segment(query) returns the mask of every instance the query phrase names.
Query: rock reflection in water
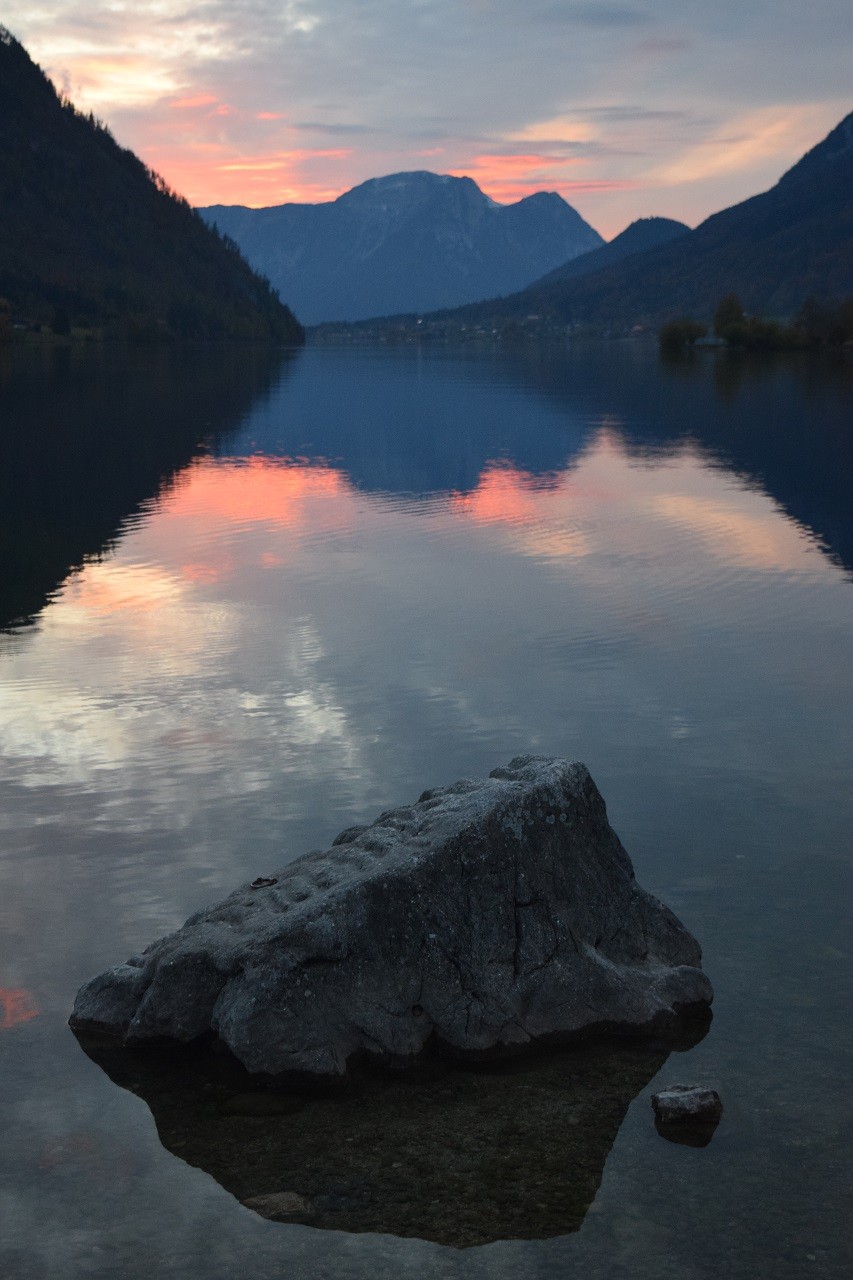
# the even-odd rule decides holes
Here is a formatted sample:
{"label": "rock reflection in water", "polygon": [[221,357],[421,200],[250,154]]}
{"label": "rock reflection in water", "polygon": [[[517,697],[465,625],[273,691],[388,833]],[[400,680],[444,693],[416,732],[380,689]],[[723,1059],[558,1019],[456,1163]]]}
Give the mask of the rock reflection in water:
{"label": "rock reflection in water", "polygon": [[285,1091],[262,1087],[229,1057],[204,1049],[130,1050],[81,1036],[84,1049],[116,1083],[141,1096],[151,1108],[162,1144],[172,1153],[208,1173],[241,1202],[268,1218],[351,1232],[380,1232],[463,1248],[503,1239],[536,1239],[578,1231],[601,1182],[605,1162],[630,1103],[658,1072],[672,1050],[687,1049],[705,1034],[703,1024],[677,1042],[608,1043],[542,1052],[530,1058],[475,1067],[431,1059],[399,1075],[366,1071],[335,1091]]}

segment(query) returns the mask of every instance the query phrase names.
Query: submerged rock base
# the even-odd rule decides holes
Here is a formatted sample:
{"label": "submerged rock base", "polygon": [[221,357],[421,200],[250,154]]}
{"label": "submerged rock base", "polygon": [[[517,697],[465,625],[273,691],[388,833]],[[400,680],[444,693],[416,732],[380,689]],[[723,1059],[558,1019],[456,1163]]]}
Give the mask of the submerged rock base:
{"label": "submerged rock base", "polygon": [[506,1052],[538,1040],[569,1041],[596,1032],[659,1033],[690,1013],[708,1009],[713,990],[700,968],[700,946],[667,908],[637,885],[630,860],[608,822],[602,798],[584,765],[542,757],[519,757],[481,781],[466,780],[424,793],[415,805],[383,813],[371,826],[348,829],[325,852],[309,854],[191,917],[181,929],[81,987],[70,1023],[75,1030],[113,1034],[129,1045],[165,1038],[187,1042],[213,1032],[251,1073],[340,1077],[357,1055],[406,1064],[432,1043],[465,1057]]}
{"label": "submerged rock base", "polygon": [[116,1083],[142,1097],[151,1109],[162,1145],[192,1166],[202,1168],[248,1208],[273,1221],[347,1232],[381,1232],[465,1249],[501,1239],[538,1239],[577,1231],[598,1190],[608,1155],[630,1103],[662,1067],[671,1049],[688,1049],[694,1040],[599,1043],[574,1049],[546,1049],[509,1062],[469,1065],[426,1058],[405,1072],[354,1071],[345,1089],[269,1089],[236,1065],[232,1057],[201,1047],[149,1047],[142,1051],[83,1036],[83,1047]]}

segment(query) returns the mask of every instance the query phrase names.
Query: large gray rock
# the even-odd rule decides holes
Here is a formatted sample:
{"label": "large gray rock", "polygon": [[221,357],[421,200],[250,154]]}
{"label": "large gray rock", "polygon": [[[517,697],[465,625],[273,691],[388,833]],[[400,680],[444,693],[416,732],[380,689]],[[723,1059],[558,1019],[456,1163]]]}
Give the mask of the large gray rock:
{"label": "large gray rock", "polygon": [[604,802],[584,765],[556,759],[521,756],[483,781],[465,780],[424,793],[415,805],[384,813],[371,826],[344,831],[327,851],[305,855],[254,888],[245,885],[127,963],[108,970],[80,989],[70,1024],[75,1030],[113,1033],[130,1045],[164,1037],[187,1042],[212,1030],[251,1072],[341,1076],[351,1058],[362,1053],[404,1062],[433,1042],[460,1054],[476,1055],[518,1047],[538,1039],[569,1040],[593,1031],[656,1032],[711,1004],[712,987],[700,968],[700,946],[667,908],[637,885],[629,858],[607,820]]}

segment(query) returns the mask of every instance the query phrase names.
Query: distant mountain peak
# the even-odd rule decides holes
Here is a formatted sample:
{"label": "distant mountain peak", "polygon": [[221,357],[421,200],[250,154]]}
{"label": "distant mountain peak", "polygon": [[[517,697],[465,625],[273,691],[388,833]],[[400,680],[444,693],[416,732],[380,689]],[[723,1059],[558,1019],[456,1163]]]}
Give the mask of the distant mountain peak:
{"label": "distant mountain peak", "polygon": [[572,279],[578,279],[645,250],[662,245],[691,231],[687,225],[674,219],[653,216],[637,219],[609,242],[561,265],[530,286],[531,293],[542,287],[549,288]]}
{"label": "distant mountain peak", "polygon": [[565,204],[567,203],[559,193],[554,191],[543,191],[535,192],[521,198],[518,203],[527,203],[535,201],[541,203],[554,203]]}
{"label": "distant mountain peak", "polygon": [[[393,193],[419,194],[430,193],[440,195],[442,191],[456,190],[465,193],[494,208],[514,207],[495,200],[482,190],[474,179],[466,175],[442,174],[427,170],[414,170],[393,173],[368,179],[340,195],[335,202],[386,196]],[[558,193],[551,191],[540,191],[521,198],[513,204],[527,204],[534,202],[541,204],[556,203],[567,208],[571,207]]]}
{"label": "distant mountain peak", "polygon": [[250,262],[265,272],[306,323],[361,319],[404,312],[422,312],[515,291],[554,266],[604,243],[598,233],[556,192],[539,192],[508,205],[495,202],[469,177],[414,170],[369,179],[331,201],[319,204],[288,204],[261,210],[215,207],[200,210],[203,216],[236,241]]}

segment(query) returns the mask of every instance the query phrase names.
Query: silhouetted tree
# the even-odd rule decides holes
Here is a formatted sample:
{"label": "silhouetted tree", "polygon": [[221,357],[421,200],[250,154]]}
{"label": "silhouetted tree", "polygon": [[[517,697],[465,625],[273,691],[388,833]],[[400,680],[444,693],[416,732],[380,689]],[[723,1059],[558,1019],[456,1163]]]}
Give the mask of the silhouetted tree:
{"label": "silhouetted tree", "polygon": [[853,298],[846,298],[834,303],[827,303],[811,296],[805,300],[795,322],[795,327],[810,345],[840,346],[853,338]]}
{"label": "silhouetted tree", "polygon": [[724,297],[718,304],[713,317],[713,327],[715,335],[730,343],[737,342],[745,325],[746,319],[745,312],[738,296],[733,293]]}
{"label": "silhouetted tree", "polygon": [[690,317],[680,317],[669,322],[661,328],[658,335],[661,352],[668,353],[680,352],[687,346],[691,346],[699,339],[705,336],[708,328],[703,324]]}

